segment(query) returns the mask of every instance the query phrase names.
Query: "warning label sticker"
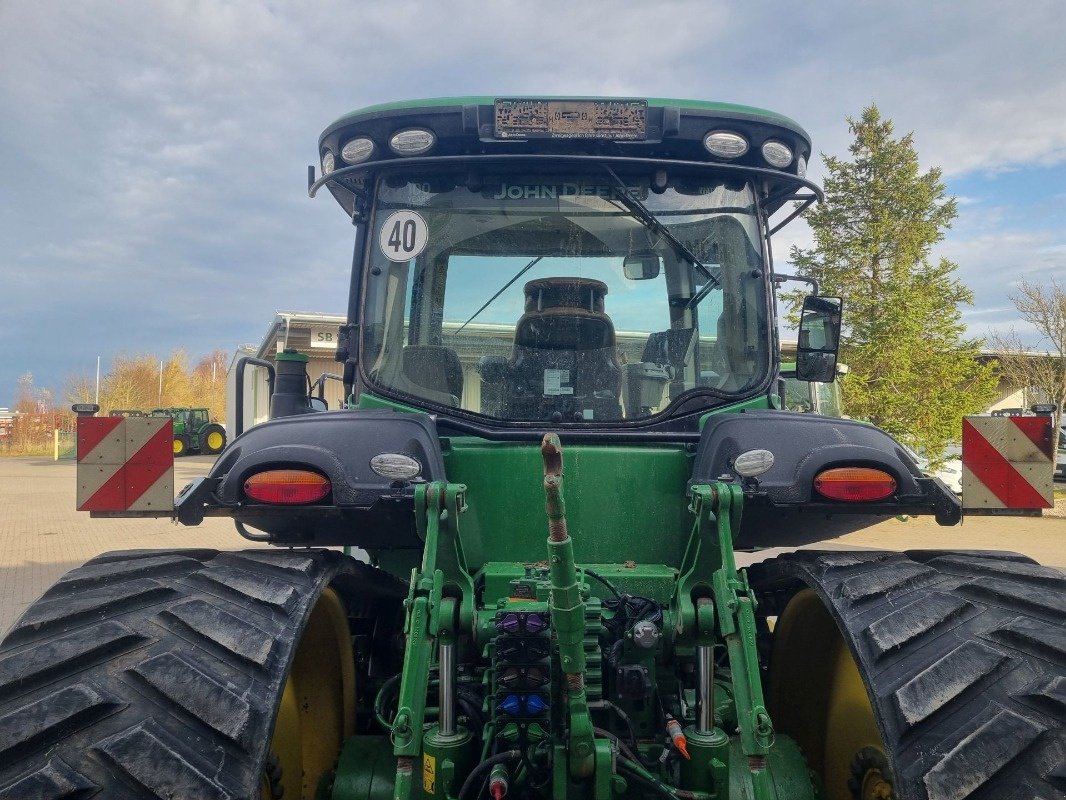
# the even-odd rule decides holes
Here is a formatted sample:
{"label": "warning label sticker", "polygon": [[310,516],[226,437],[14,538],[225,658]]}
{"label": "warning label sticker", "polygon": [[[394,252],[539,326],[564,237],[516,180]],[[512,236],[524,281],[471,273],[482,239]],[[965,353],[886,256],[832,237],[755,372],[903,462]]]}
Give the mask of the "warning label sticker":
{"label": "warning label sticker", "polygon": [[435,795],[436,781],[436,759],[433,755],[423,754],[423,790],[426,794]]}
{"label": "warning label sticker", "polygon": [[574,395],[574,391],[572,386],[570,386],[570,370],[548,369],[544,369],[544,396]]}

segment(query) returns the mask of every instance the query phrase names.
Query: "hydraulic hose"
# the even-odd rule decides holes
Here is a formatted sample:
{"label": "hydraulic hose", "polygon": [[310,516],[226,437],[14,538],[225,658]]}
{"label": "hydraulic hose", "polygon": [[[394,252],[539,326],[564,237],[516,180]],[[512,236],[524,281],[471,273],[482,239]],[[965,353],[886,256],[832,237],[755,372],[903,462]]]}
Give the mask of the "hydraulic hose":
{"label": "hydraulic hose", "polygon": [[631,777],[644,784],[664,797],[674,800],[710,800],[713,796],[706,792],[695,792],[674,787],[664,783],[638,764],[623,756],[619,756],[617,763],[619,771],[627,777]]}
{"label": "hydraulic hose", "polygon": [[517,750],[509,750],[502,753],[492,756],[475,766],[470,772],[461,787],[457,795],[457,800],[465,800],[470,789],[475,785],[478,780],[480,775],[491,769],[495,765],[509,761],[521,759],[522,755],[521,751]]}
{"label": "hydraulic hose", "polygon": [[596,580],[604,586],[613,594],[616,599],[621,600],[623,599],[621,594],[611,581],[597,572],[587,567],[583,567],[582,570],[586,575]]}
{"label": "hydraulic hose", "polygon": [[381,686],[376,696],[373,709],[375,717],[386,731],[392,731],[392,726],[386,717],[385,704],[388,694],[399,682],[402,674],[398,673],[385,681]]}
{"label": "hydraulic hose", "polygon": [[624,756],[635,762],[639,761],[637,754],[619,737],[614,733],[602,728],[594,727],[593,731],[597,736],[609,739],[614,742]]}
{"label": "hydraulic hose", "polygon": [[617,762],[619,771],[626,777],[634,779],[648,787],[663,797],[673,800],[678,800],[681,795],[651,775],[636,763],[627,758],[620,756]]}
{"label": "hydraulic hose", "polygon": [[601,709],[613,711],[620,721],[626,726],[630,743],[634,752],[637,752],[638,744],[635,731],[632,720],[626,712],[612,701],[605,699],[588,703],[591,710],[597,710]]}

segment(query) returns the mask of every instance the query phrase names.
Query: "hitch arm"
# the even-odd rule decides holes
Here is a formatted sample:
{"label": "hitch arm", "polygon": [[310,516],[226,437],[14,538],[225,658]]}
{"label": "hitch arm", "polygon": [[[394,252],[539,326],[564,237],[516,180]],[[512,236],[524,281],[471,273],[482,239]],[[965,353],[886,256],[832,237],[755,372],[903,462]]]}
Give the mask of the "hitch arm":
{"label": "hitch arm", "polygon": [[744,493],[739,486],[717,481],[713,485],[693,486],[691,509],[696,516],[700,549],[713,553],[718,565],[710,577],[719,630],[726,644],[735,699],[742,752],[747,756],[753,789],[758,800],[775,800],[777,795],[768,768],[767,757],[774,738],[773,726],[764,702],[756,645],[755,609],[756,601],[749,587],[746,574],[737,571],[731,533],[740,526]]}
{"label": "hitch arm", "polygon": [[[454,638],[464,625],[462,609],[470,605],[472,618],[472,580],[466,571],[458,536],[458,514],[465,510],[465,486],[436,482],[415,487],[416,526],[424,541],[422,568],[413,570],[407,600],[405,626],[406,645],[400,683],[397,713],[390,733],[397,764],[394,800],[407,800],[412,797],[414,759],[421,753],[430,668],[438,639],[443,633]],[[458,585],[461,597],[444,596],[445,587]],[[471,591],[465,591],[468,582]]]}

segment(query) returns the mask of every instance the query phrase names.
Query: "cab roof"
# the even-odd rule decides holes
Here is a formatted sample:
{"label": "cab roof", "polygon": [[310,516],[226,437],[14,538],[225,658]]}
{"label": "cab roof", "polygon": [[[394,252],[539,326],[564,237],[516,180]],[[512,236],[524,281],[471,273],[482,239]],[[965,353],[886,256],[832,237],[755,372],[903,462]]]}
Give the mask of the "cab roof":
{"label": "cab roof", "polygon": [[[413,169],[426,169],[447,164],[549,158],[593,159],[600,162],[614,159],[682,166],[692,169],[712,167],[760,181],[762,199],[770,212],[777,209],[803,188],[821,194],[804,176],[812,152],[810,137],[794,120],[772,111],[728,103],[667,98],[541,97],[500,95],[433,98],[371,105],[346,114],[329,125],[318,138],[322,178],[308,181],[311,194],[325,184],[348,213],[352,212],[352,195],[365,185],[362,177],[383,167],[406,165]],[[711,146],[724,139],[725,147]],[[409,148],[398,141],[406,137]]]}
{"label": "cab roof", "polygon": [[[456,96],[407,100],[376,104],[357,109],[339,118],[326,128],[321,138],[336,130],[368,118],[383,115],[396,115],[420,109],[447,107],[480,106],[493,106],[498,97],[490,96]],[[762,120],[791,129],[809,139],[806,133],[796,121],[784,115],[756,107],[722,102],[671,98],[646,98],[648,106],[709,113],[714,115],[744,117]],[[616,98],[604,97],[561,96],[544,97],[553,100],[611,100]],[[540,97],[501,94],[499,98],[532,100],[541,99]]]}

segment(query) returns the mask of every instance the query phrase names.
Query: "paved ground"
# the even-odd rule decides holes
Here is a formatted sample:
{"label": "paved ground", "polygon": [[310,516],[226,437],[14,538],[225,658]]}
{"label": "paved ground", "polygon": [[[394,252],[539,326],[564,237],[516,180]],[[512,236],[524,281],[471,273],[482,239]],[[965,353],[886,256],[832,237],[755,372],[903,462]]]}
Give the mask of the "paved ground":
{"label": "paved ground", "polygon": [[[30,603],[65,572],[106,551],[124,549],[202,547],[237,549],[253,545],[238,536],[230,520],[209,518],[199,527],[183,527],[165,520],[95,519],[75,510],[75,465],[71,462],[54,462],[40,458],[0,458],[0,632],[6,631]],[[1066,568],[1066,518],[998,518],[974,517],[955,528],[940,528],[929,518],[886,521],[865,530],[805,546],[817,548],[902,549],[927,548],[1013,550],[1025,553],[1044,564]],[[206,474],[214,458],[194,456],[177,461],[175,483],[179,488],[194,476]],[[738,559],[742,565],[779,551],[773,550]]]}

